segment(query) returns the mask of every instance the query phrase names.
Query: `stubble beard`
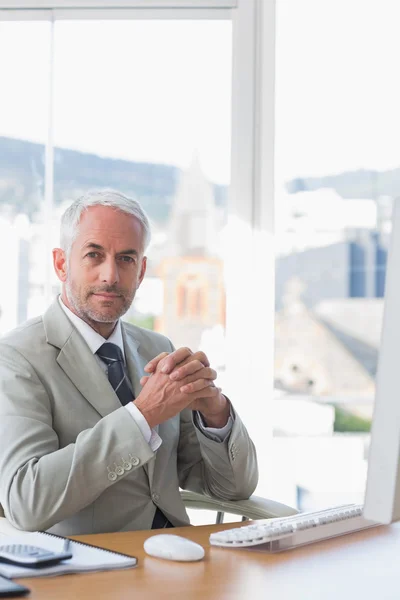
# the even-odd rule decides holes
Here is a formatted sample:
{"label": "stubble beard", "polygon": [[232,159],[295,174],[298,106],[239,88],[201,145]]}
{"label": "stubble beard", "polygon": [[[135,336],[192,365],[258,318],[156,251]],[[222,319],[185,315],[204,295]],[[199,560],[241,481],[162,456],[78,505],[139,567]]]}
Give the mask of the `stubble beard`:
{"label": "stubble beard", "polygon": [[[90,288],[84,289],[79,292],[75,290],[73,285],[68,276],[65,284],[65,288],[67,299],[73,310],[81,319],[90,325],[93,323],[106,323],[111,324],[116,322],[119,318],[125,314],[130,307],[133,301],[136,292],[136,288],[130,293],[126,290],[121,290],[111,286],[104,286],[101,288]],[[111,309],[108,314],[105,309],[102,311],[91,307],[89,301],[91,296],[95,293],[102,292],[121,294],[122,302],[120,310]],[[103,301],[106,309],[107,302]]]}

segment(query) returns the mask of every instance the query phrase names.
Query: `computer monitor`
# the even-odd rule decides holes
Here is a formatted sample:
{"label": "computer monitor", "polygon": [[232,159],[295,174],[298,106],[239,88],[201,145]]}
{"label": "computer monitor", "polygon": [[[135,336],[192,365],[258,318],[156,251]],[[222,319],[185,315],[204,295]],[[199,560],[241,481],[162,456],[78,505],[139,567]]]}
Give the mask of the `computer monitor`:
{"label": "computer monitor", "polygon": [[376,385],[375,403],[371,431],[371,442],[369,452],[367,481],[364,506],[364,517],[377,522],[387,524],[400,519],[400,198],[393,201],[392,230],[387,264],[385,290],[383,322]]}

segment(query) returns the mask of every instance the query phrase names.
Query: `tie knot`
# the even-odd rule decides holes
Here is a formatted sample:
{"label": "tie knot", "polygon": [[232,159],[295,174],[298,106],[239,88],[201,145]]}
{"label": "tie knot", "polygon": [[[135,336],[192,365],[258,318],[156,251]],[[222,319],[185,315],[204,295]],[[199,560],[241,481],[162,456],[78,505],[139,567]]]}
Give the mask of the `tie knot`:
{"label": "tie knot", "polygon": [[123,355],[121,350],[119,346],[110,342],[105,342],[97,351],[96,353],[109,367],[112,363],[119,362],[123,363]]}

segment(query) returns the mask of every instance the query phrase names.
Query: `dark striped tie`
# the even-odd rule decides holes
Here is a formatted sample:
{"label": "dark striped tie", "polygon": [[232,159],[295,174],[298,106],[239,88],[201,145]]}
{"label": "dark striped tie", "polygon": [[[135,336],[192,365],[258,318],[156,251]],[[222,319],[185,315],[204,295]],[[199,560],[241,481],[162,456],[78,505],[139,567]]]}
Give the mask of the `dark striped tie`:
{"label": "dark striped tie", "polygon": [[122,405],[125,405],[134,399],[134,393],[125,368],[123,356],[121,349],[115,344],[106,342],[97,350],[97,354],[108,367],[107,372],[108,378],[110,383],[117,395]]}
{"label": "dark striped tie", "polygon": [[[97,354],[108,367],[107,372],[110,383],[117,395],[122,405],[125,405],[134,399],[134,395],[132,387],[125,368],[122,351],[116,344],[106,342],[97,350]],[[169,528],[173,526],[157,506],[152,525],[152,529]]]}

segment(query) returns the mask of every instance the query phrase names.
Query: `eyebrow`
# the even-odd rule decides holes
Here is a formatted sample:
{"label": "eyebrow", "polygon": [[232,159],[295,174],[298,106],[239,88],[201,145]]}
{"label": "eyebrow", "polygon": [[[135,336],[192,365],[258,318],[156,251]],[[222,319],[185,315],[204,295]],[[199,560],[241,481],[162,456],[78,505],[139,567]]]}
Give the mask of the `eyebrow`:
{"label": "eyebrow", "polygon": [[[134,249],[130,248],[131,249],[128,249],[117,252],[117,255],[133,255],[138,256],[138,251]],[[86,249],[90,249],[90,248],[98,250],[104,251],[104,247],[98,244],[92,242],[87,244],[83,247]]]}

